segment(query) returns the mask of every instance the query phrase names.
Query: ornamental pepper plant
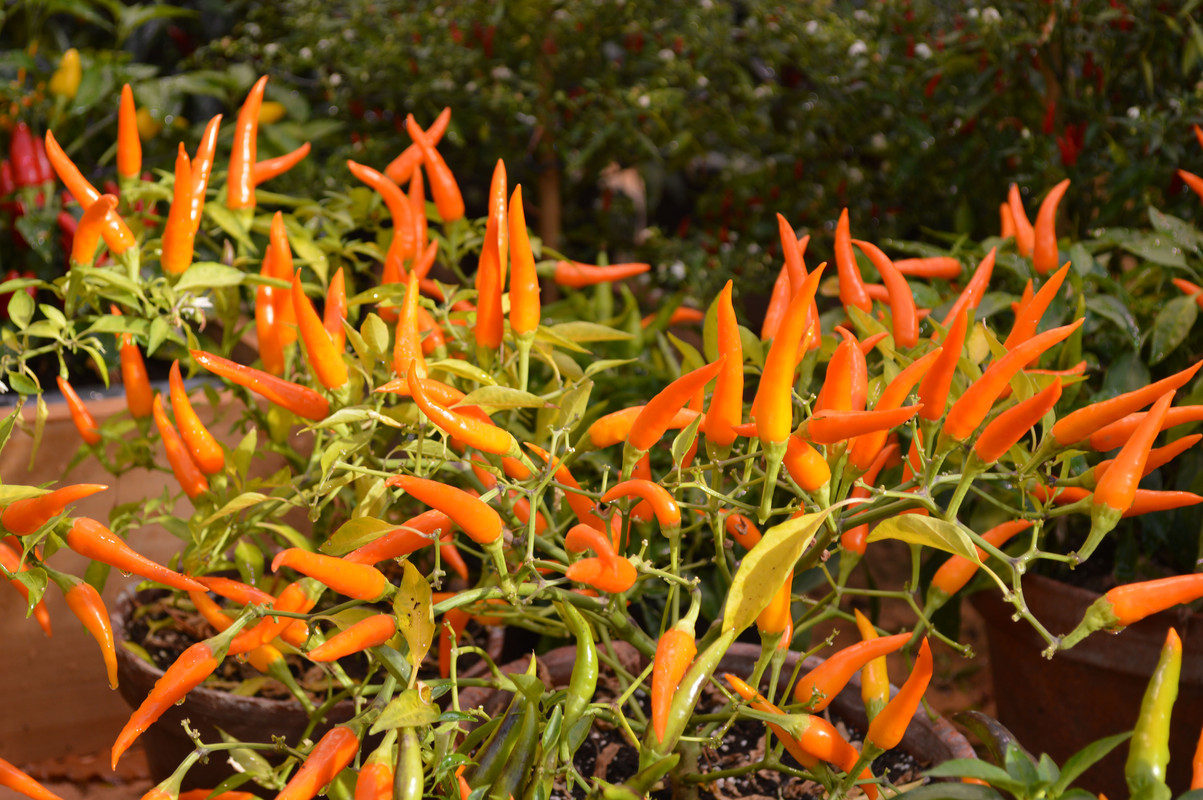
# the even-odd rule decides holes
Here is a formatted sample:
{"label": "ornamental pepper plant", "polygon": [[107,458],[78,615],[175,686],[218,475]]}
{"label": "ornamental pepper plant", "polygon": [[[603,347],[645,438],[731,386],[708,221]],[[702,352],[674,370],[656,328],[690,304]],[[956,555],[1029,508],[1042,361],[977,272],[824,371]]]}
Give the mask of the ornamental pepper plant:
{"label": "ornamental pepper plant", "polygon": [[[1203,596],[1197,582],[1117,587],[1073,632],[1049,631],[1024,604],[1024,574],[1042,563],[1076,567],[1116,536],[1123,518],[1202,502],[1203,496],[1139,484],[1183,449],[1153,452],[1162,428],[1180,419],[1198,362],[1103,397],[1083,389],[1083,331],[1095,325],[1082,271],[1066,270],[1049,211],[1038,214],[1030,253],[1011,235],[936,261],[903,261],[898,243],[864,240],[854,215],[836,208],[834,264],[808,263],[805,239],[782,217],[782,287],[764,325],[734,313],[732,282],[715,298],[656,298],[641,277],[649,265],[560,253],[526,230],[515,171],[493,162],[488,200],[473,206],[459,192],[455,148],[440,143],[437,118],[409,118],[396,154],[409,168],[398,184],[384,163],[339,165],[343,190],[316,198],[273,194],[265,184],[289,164],[258,158],[262,78],[236,115],[210,119],[204,136],[151,181],[131,176],[119,199],[100,195],[48,130],[45,142],[58,178],[86,209],[95,249],[78,251],[65,276],[44,286],[63,307],[39,306],[7,334],[3,365],[11,389],[45,400],[27,361],[35,353],[83,352],[105,377],[103,352],[120,347],[128,412],[97,423],[79,406],[80,453],[121,472],[136,464],[169,473],[179,493],[114,508],[105,520],[74,515],[70,503],[97,487],[3,487],[4,569],[35,615],[46,590],[66,593],[110,666],[116,646],[95,595],[113,567],[161,590],[156,609],[195,620],[196,640],[181,650],[114,740],[113,765],[194,687],[275,686],[312,715],[303,741],[217,742],[193,731],[196,749],[154,792],[175,799],[201,756],[227,749],[279,756],[222,784],[306,798],[354,785],[399,796],[550,798],[557,789],[638,798],[659,787],[685,798],[713,779],[702,758],[739,719],[766,725],[766,746],[722,778],[767,771],[815,780],[832,797],[893,791],[876,757],[899,746],[934,674],[933,639],[959,647],[931,615],[977,575],[1045,639],[1050,657],[1095,631],[1121,629],[1147,612]],[[594,728],[617,729],[639,765],[630,777],[605,779],[582,772],[576,757]],[[527,671],[503,675],[471,637],[483,625],[537,637]],[[867,589],[852,574],[871,567],[884,539],[910,544],[914,578],[904,586]],[[870,725],[853,744],[826,716],[827,703],[860,671]],[[182,543],[167,563],[153,562],[124,541],[131,529],[160,524]],[[917,621],[907,630],[884,630],[856,612],[869,598],[913,609]],[[553,643],[575,648],[568,684],[547,685],[538,667]],[[860,630],[864,643],[838,652],[812,633],[830,620]],[[493,715],[461,701],[475,685],[508,690],[512,700]],[[144,357],[171,363],[171,382],[157,388],[136,365]],[[995,287],[1031,281],[1009,316],[999,308]],[[738,643],[754,651],[753,668],[734,675],[726,657]],[[64,547],[93,561],[83,576],[56,567]],[[901,651],[911,667],[890,677],[880,658]],[[161,203],[156,225],[130,205],[141,198]],[[799,652],[830,657],[822,668],[804,672]],[[1095,437],[1119,451],[1104,468]],[[921,580],[925,560],[943,563],[935,579]],[[216,405],[215,424],[197,413]]]}

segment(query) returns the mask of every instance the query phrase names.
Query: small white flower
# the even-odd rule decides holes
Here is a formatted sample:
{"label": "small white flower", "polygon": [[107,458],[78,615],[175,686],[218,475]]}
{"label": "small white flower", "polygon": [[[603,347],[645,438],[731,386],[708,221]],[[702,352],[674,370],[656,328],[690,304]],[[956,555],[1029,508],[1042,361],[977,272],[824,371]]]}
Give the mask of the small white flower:
{"label": "small white flower", "polygon": [[303,60],[308,60],[312,58],[312,50],[308,47],[302,47],[298,54]]}
{"label": "small white flower", "polygon": [[804,27],[805,32],[809,35],[813,35],[818,32],[819,28],[819,23],[815,20],[809,20]]}
{"label": "small white flower", "polygon": [[332,73],[329,77],[329,81],[332,86],[339,86],[342,82],[342,76],[338,73]]}
{"label": "small white flower", "polygon": [[669,266],[669,272],[672,277],[677,280],[682,280],[686,277],[687,271],[686,266],[683,261],[678,260]]}
{"label": "small white flower", "polygon": [[260,26],[255,23],[249,23],[246,27],[246,34],[252,37],[256,37],[260,36],[262,32]]}
{"label": "small white flower", "polygon": [[978,19],[980,12],[976,7],[970,7],[967,12],[967,16],[971,19]]}
{"label": "small white flower", "polygon": [[1139,118],[1141,113],[1139,106],[1133,106],[1128,108],[1126,113],[1129,118],[1134,120]]}
{"label": "small white flower", "polygon": [[709,81],[707,76],[703,75],[699,75],[697,79],[697,85],[700,87],[704,87],[708,86]]}
{"label": "small white flower", "polygon": [[1001,20],[1001,15],[998,10],[991,6],[986,8],[981,11],[981,18],[984,23],[994,23]]}
{"label": "small white flower", "polygon": [[888,141],[884,133],[878,132],[871,137],[870,142],[872,149],[877,150],[884,150],[888,145]]}
{"label": "small white flower", "polygon": [[500,65],[493,68],[491,73],[493,78],[500,81],[508,80],[513,74],[509,67],[504,65]]}
{"label": "small white flower", "polygon": [[863,9],[857,9],[853,14],[854,19],[860,22],[867,23],[873,20],[869,12]]}
{"label": "small white flower", "polygon": [[477,88],[477,83],[474,81],[470,81],[463,87],[466,92],[470,93],[474,93]]}
{"label": "small white flower", "polygon": [[344,39],[348,41],[352,41],[356,38],[356,33],[354,27],[345,27],[342,34]]}
{"label": "small white flower", "polygon": [[931,57],[932,51],[930,47],[926,43],[920,42],[915,45],[914,51],[915,55],[921,59],[927,59]]}
{"label": "small white flower", "polygon": [[864,174],[859,168],[853,167],[848,170],[847,175],[850,183],[854,185],[862,183],[864,179]]}
{"label": "small white flower", "polygon": [[854,57],[866,54],[868,51],[868,46],[863,41],[858,39],[849,48],[847,54],[850,57]]}
{"label": "small white flower", "polygon": [[636,102],[638,106],[642,108],[646,108],[650,106],[651,101],[648,95],[645,94],[640,96]]}
{"label": "small white flower", "polygon": [[278,43],[272,42],[266,45],[264,49],[266,55],[271,56],[275,55],[278,51],[279,47]]}
{"label": "small white flower", "polygon": [[675,57],[675,52],[669,48],[664,48],[659,51],[657,55],[663,61],[672,61]]}

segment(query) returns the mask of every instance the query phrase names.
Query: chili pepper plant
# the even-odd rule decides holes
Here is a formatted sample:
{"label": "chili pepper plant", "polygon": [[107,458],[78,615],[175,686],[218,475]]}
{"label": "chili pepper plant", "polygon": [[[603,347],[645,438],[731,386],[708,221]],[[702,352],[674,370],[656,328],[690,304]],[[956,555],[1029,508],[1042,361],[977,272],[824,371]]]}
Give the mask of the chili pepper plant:
{"label": "chili pepper plant", "polygon": [[[74,516],[70,504],[97,486],[3,487],[4,570],[37,618],[45,591],[64,591],[111,666],[117,644],[97,593],[112,567],[166,591],[170,608],[203,620],[202,637],[182,650],[114,739],[113,764],[197,685],[232,685],[225,668],[244,661],[312,712],[309,738],[297,742],[204,740],[151,794],[174,799],[200,759],[280,755],[204,790],[249,788],[305,799],[323,791],[358,795],[547,798],[560,791],[630,798],[661,790],[692,798],[710,781],[766,771],[817,781],[831,797],[894,791],[875,758],[898,746],[934,672],[931,638],[957,645],[931,623],[932,613],[980,573],[1048,643],[1048,655],[1203,593],[1196,575],[1117,588],[1071,632],[1048,631],[1023,603],[1023,574],[1039,563],[1082,564],[1124,516],[1200,502],[1200,495],[1139,489],[1140,476],[1173,455],[1151,449],[1199,364],[1102,401],[1061,402],[1080,375],[1053,367],[1080,351],[1085,320],[1081,284],[1070,280],[1055,232],[1057,188],[1030,232],[1011,231],[978,261],[896,262],[836,210],[834,264],[806,264],[807,239],[778,217],[784,263],[769,315],[754,331],[734,313],[735,284],[683,308],[675,297],[646,318],[633,291],[649,264],[586,264],[548,248],[527,230],[524,194],[497,160],[484,207],[464,203],[451,154],[439,152],[440,118],[404,121],[408,137],[390,164],[346,164],[345,190],[317,198],[276,195],[262,185],[306,155],[260,160],[256,146],[266,77],[256,82],[234,120],[212,119],[194,152],[181,145],[173,169],[143,180],[128,106],[117,116],[119,197],[98,192],[48,130],[44,143],[57,176],[85,210],[66,275],[41,287],[62,300],[62,309],[13,299],[2,364],[11,389],[41,397],[30,356],[82,351],[104,375],[104,350],[118,346],[129,415],[98,423],[76,402],[81,458],[170,470],[193,512],[176,518],[171,496],[115,508],[106,520]],[[528,673],[505,675],[461,637],[471,621],[539,635]],[[580,771],[576,757],[594,727],[613,727],[637,755],[634,774],[605,780]],[[1001,254],[1033,283],[1006,329],[975,320]],[[912,546],[913,578],[904,587],[864,588],[850,577],[889,538]],[[706,754],[738,720],[766,724],[766,746],[738,767],[707,774]],[[854,746],[823,712],[833,696],[860,671],[869,725]],[[123,541],[130,529],[157,523],[178,536],[182,546],[166,564],[149,560]],[[539,653],[558,642],[577,649],[568,686],[548,687],[538,675]],[[917,620],[908,630],[881,630],[852,607],[871,599],[910,607]],[[481,683],[514,692],[511,704],[495,717],[460,703],[462,690]],[[838,653],[810,633],[829,620],[857,626],[864,641]],[[1083,455],[1097,435],[1122,445],[1115,459],[1082,477]],[[929,280],[962,287],[950,304],[930,312],[916,302]],[[740,641],[760,653],[750,674],[723,674],[723,657]],[[1067,543],[1048,532],[1071,514],[1090,519],[1087,533]],[[145,355],[172,363],[167,392],[146,382]],[[829,656],[814,672],[782,668],[792,650]],[[93,560],[82,576],[54,566],[64,547]],[[216,425],[207,430],[195,406],[224,399]],[[888,676],[883,656],[905,650],[910,670]],[[1054,300],[1077,310],[1041,331]],[[283,462],[264,477],[251,467],[265,453]],[[944,561],[931,581],[919,580],[925,556]],[[485,659],[485,678],[464,676],[468,659]],[[350,719],[330,716],[340,699],[355,701]],[[138,200],[159,200],[161,213],[137,210]],[[1061,488],[1075,475],[1082,497]],[[73,374],[57,375],[68,398]]]}

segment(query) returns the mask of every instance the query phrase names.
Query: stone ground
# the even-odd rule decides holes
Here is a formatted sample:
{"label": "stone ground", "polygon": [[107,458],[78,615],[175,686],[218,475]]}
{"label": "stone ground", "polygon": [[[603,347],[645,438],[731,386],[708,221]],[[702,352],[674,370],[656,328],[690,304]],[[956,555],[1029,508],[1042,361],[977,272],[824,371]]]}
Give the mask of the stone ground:
{"label": "stone ground", "polygon": [[[152,785],[143,751],[136,744],[123,758],[116,773],[108,769],[108,751],[29,763],[17,764],[65,800],[138,800]],[[962,641],[972,646],[977,655],[973,660],[966,660],[944,644],[935,643],[936,674],[927,693],[927,701],[938,713],[949,713],[966,709],[977,709],[993,715],[994,709],[988,655],[981,619],[966,602],[963,606]],[[871,546],[881,553],[873,553],[874,565],[886,565],[875,574],[879,587],[893,584],[909,574],[909,563],[906,546],[882,541]],[[912,617],[895,603],[883,604],[880,625],[889,630],[899,630],[912,624]],[[841,624],[836,647],[858,641],[854,624]],[[890,675],[894,684],[900,684],[908,673],[900,658],[890,662]],[[0,800],[22,800],[24,796],[0,786]],[[830,626],[817,634],[825,637]]]}

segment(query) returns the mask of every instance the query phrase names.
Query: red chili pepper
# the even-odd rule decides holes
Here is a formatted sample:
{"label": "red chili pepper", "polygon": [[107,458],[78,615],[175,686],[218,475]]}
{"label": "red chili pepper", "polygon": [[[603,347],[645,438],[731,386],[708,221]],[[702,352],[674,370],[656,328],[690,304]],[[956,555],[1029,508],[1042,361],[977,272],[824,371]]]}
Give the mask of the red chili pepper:
{"label": "red chili pepper", "polygon": [[796,436],[791,435],[788,440],[785,455],[782,462],[791,478],[806,492],[816,492],[829,482],[831,475],[830,467],[825,457],[804,440]]}
{"label": "red chili pepper", "polygon": [[69,263],[71,267],[80,266],[89,267],[93,265],[97,248],[107,216],[117,206],[117,198],[107,193],[91,204],[80,219],[74,235]]}
{"label": "red chili pepper", "polygon": [[[14,577],[8,579],[9,583],[23,597],[27,610],[30,605],[30,593],[28,587],[15,577],[18,572],[26,572],[29,568],[28,564],[23,563],[21,554],[6,541],[0,539],[0,566]],[[48,637],[52,635],[51,620],[44,599],[40,599],[33,607],[33,616]]]}
{"label": "red chili pepper", "polygon": [[[938,347],[913,362],[900,372],[884,389],[874,408],[880,412],[901,407],[909,396],[914,386],[922,380],[942,355],[943,349]],[[856,439],[849,450],[849,462],[858,469],[863,471],[868,469],[886,443],[887,431],[882,430]]]}
{"label": "red chili pepper", "polygon": [[794,695],[795,701],[805,705],[809,712],[819,712],[827,707],[857,672],[874,659],[898,651],[909,639],[911,634],[904,633],[891,636],[875,638],[852,645],[826,658],[823,663],[802,677],[795,687]]}
{"label": "red chili pepper", "polygon": [[914,416],[922,408],[916,404],[895,409],[863,411],[822,411],[815,414],[805,421],[799,430],[798,435],[816,444],[831,444],[878,431],[888,430],[903,424]]}
{"label": "red chili pepper", "polygon": [[759,438],[766,443],[784,446],[793,427],[792,391],[794,371],[797,363],[797,354],[804,349],[802,343],[807,309],[817,290],[825,265],[821,265],[809,274],[804,285],[794,294],[782,325],[770,347],[752,408]]}
{"label": "red chili pepper", "polygon": [[391,614],[378,614],[354,624],[305,654],[311,661],[324,662],[335,661],[343,657],[383,644],[393,637],[397,631],[396,621]]}
{"label": "red chili pepper", "polygon": [[120,732],[112,749],[111,765],[114,770],[122,754],[131,746],[138,736],[155,722],[161,715],[212,674],[220,662],[211,645],[209,639],[193,645],[183,652],[158,680],[153,688]]}
{"label": "red chili pepper", "polygon": [[668,538],[673,538],[679,535],[681,519],[680,507],[670,493],[658,484],[645,479],[633,478],[616,484],[601,496],[601,502],[608,503],[622,497],[638,496],[650,504],[661,528],[661,532]]}
{"label": "red chili pepper", "polygon": [[537,330],[541,318],[540,289],[524,215],[521,186],[516,186],[509,203],[509,245],[512,270],[510,281],[510,328],[516,336],[531,335]]}
{"label": "red chili pepper", "polygon": [[327,290],[323,311],[322,324],[334,345],[334,350],[339,353],[344,352],[346,335],[343,323],[347,316],[347,301],[343,268],[341,266],[330,280]]}
{"label": "red chili pepper", "polygon": [[283,155],[269,159],[258,161],[254,166],[252,174],[252,180],[255,187],[290,170],[306,158],[310,151],[311,147],[309,142],[305,142],[299,147]]}
{"label": "red chili pepper", "polygon": [[271,402],[306,419],[323,420],[329,413],[329,402],[315,391],[306,387],[280,379],[265,372],[241,365],[227,359],[198,350],[190,350],[190,354],[199,365],[212,372],[261,395]]}
{"label": "red chili pepper", "polygon": [[1057,208],[1070,183],[1070,179],[1065,179],[1051,189],[1041,204],[1033,232],[1033,267],[1038,274],[1045,274],[1056,268],[1059,256],[1057,244],[1055,227]]}
{"label": "red chili pepper", "polygon": [[47,154],[44,142],[41,138],[35,137],[33,141],[35,161],[38,177],[38,183],[43,185],[55,183],[55,173]]}
{"label": "red chili pepper", "polygon": [[500,538],[503,526],[499,514],[484,502],[463,490],[428,479],[404,475],[398,475],[388,478],[387,486],[399,487],[419,501],[448,515],[473,541],[483,545],[492,543]]}
{"label": "red chili pepper", "polygon": [[1016,314],[1016,318],[1009,335],[1003,345],[1009,350],[1033,336],[1041,319],[1062,285],[1071,264],[1067,262],[1062,268],[1046,281],[1039,291],[1028,301],[1022,304]]}
{"label": "red chili pepper", "polygon": [[[45,144],[47,155],[55,172],[77,202],[84,207],[88,207],[100,197],[100,193],[87,181],[79,170],[59,145],[51,132],[47,131],[45,137]],[[133,233],[122,219],[114,212],[107,217],[107,224],[101,231],[110,252],[121,254],[136,243]]]}
{"label": "red chili pepper", "polygon": [[558,285],[577,289],[602,283],[620,281],[650,271],[651,265],[646,263],[624,263],[605,266],[599,266],[567,261],[556,261],[553,281]]}
{"label": "red chili pepper", "polygon": [[1154,383],[1107,400],[1094,403],[1074,411],[1057,421],[1052,430],[1052,438],[1059,447],[1067,448],[1077,444],[1101,429],[1150,404],[1167,391],[1176,390],[1190,381],[1203,365],[1202,360],[1190,367]]}
{"label": "red chili pepper", "polygon": [[961,273],[963,268],[960,260],[954,257],[944,257],[937,256],[917,258],[903,259],[893,261],[894,267],[905,276],[951,280],[957,278]]}
{"label": "red chili pepper", "polygon": [[1014,375],[1024,366],[1067,337],[1083,323],[1082,317],[1072,323],[1039,334],[1017,346],[1001,358],[991,364],[982,377],[969,386],[948,411],[943,428],[944,434],[954,441],[963,441],[973,433],[989,413],[994,403]]}
{"label": "red chili pepper", "polygon": [[161,395],[155,394],[153,400],[153,411],[156,424],[162,438],[168,461],[179,484],[189,498],[194,499],[209,490],[208,481],[193,460],[184,443],[168,418],[162,406]]}
{"label": "red chili pepper", "polygon": [[690,667],[697,652],[692,621],[683,620],[676,626],[665,631],[660,637],[653,662],[651,693],[651,711],[653,730],[658,741],[664,741],[671,705],[683,677]]}
{"label": "red chili pepper", "polygon": [[[995,264],[996,254],[996,248],[992,248],[979,264],[972,277],[940,324],[947,330],[950,325],[963,310],[976,309],[985,293]],[[939,335],[933,335],[933,341],[939,341]]]}
{"label": "red chili pepper", "polygon": [[101,437],[97,423],[81,399],[67,380],[61,376],[56,376],[57,384],[65,399],[73,421],[81,436],[87,444],[94,446],[100,443]]}
{"label": "red chili pepper", "polygon": [[632,424],[627,439],[628,445],[637,451],[648,451],[669,428],[677,412],[702,388],[717,375],[725,360],[721,356],[719,361],[704,366],[687,373],[671,383],[649,400]]}
{"label": "red chili pepper", "polygon": [[259,77],[251,89],[238,114],[228,170],[226,206],[231,209],[254,208],[256,204],[255,193],[254,170],[257,158],[257,140],[258,120],[268,76]]}
{"label": "red chili pepper", "polygon": [[973,453],[984,464],[992,464],[1000,458],[1055,406],[1061,395],[1062,388],[1060,378],[1056,378],[1052,384],[1032,397],[1003,412],[988,424],[977,438],[973,447]]}
{"label": "red chili pepper", "polygon": [[1015,229],[1017,251],[1021,257],[1032,257],[1034,249],[1034,229],[1029,221],[1023,206],[1022,198],[1017,184],[1011,184],[1009,189],[1008,200]]}
{"label": "red chili pepper", "polygon": [[880,274],[889,294],[889,302],[892,320],[892,330],[895,341],[900,348],[912,348],[918,343],[918,318],[913,294],[903,275],[883,251],[871,243],[855,239],[851,241],[868,257]]}
{"label": "red chili pepper", "polygon": [[[1123,446],[1146,416],[1147,412],[1135,412],[1103,427],[1091,434],[1089,441],[1091,449],[1102,452],[1108,451]],[[1203,406],[1193,405],[1170,408],[1160,430],[1203,420]]]}
{"label": "red chili pepper", "polygon": [[406,117],[406,130],[421,153],[430,181],[430,188],[437,210],[444,224],[456,221],[464,216],[464,205],[461,193],[453,175],[443,158],[429,138],[418,125],[411,114]]}
{"label": "red chili pepper", "polygon": [[390,591],[391,585],[388,580],[380,571],[369,565],[349,562],[344,559],[311,552],[297,548],[288,548],[277,553],[272,563],[273,573],[285,566],[316,580],[342,595],[369,602],[379,600]]}
{"label": "red chili pepper", "polygon": [[35,800],[63,800],[60,796],[48,790],[26,773],[20,770],[4,759],[0,759],[0,786],[6,787]]}
{"label": "red chili pepper", "polygon": [[142,158],[142,149],[136,121],[136,110],[132,90],[128,83],[122,89],[118,118],[117,153],[117,170],[119,177],[128,180],[137,180],[141,174]]}
{"label": "red chili pepper", "polygon": [[204,425],[195,411],[190,401],[180,372],[178,359],[172,365],[169,378],[171,403],[175,420],[182,438],[194,463],[205,475],[213,475],[223,471],[225,462],[223,449]]}
{"label": "red chili pepper", "polygon": [[4,508],[0,518],[0,523],[7,532],[20,536],[33,533],[51,519],[61,513],[68,506],[98,492],[106,490],[109,486],[98,484],[78,484],[63,487],[36,497],[14,501]]}
{"label": "red chili pepper", "polygon": [[504,320],[502,305],[508,256],[508,224],[506,212],[506,175],[504,161],[498,160],[493,175],[489,195],[489,207],[484,240],[475,277],[475,286],[477,290],[477,313],[473,332],[477,347],[496,350],[500,347],[504,331]]}
{"label": "red chili pepper", "polygon": [[933,674],[933,660],[928,640],[924,638],[914,667],[911,674],[895,696],[887,705],[871,722],[866,737],[866,743],[871,743],[884,750],[889,750],[897,746],[916,711]]}
{"label": "red chili pepper", "polygon": [[[423,154],[420,147],[415,143],[408,146],[386,167],[385,172],[389,178],[399,184],[403,184],[419,174],[417,170],[423,160]],[[437,146],[441,140],[449,124],[451,113],[450,107],[445,107],[431,125],[424,133],[432,146]]]}
{"label": "red chili pepper", "polygon": [[846,208],[841,212],[835,231],[835,258],[838,270],[840,299],[845,308],[854,306],[867,313],[871,312],[872,303],[865,289],[864,283],[853,251],[848,212]]}
{"label": "red chili pepper", "polygon": [[293,311],[297,320],[299,333],[304,345],[310,366],[319,382],[328,390],[333,391],[345,385],[349,378],[349,373],[340,351],[336,349],[332,339],[309,299],[304,293],[298,272],[293,277],[291,294]]}
{"label": "red chili pepper", "polygon": [[417,246],[414,236],[414,228],[412,210],[408,198],[399,186],[382,173],[349,159],[347,165],[353,175],[379,193],[389,211],[393,223],[394,237],[389,247],[386,262],[391,259],[395,265],[400,266],[407,260],[414,258],[417,253]]}
{"label": "red chili pepper", "polygon": [[39,184],[39,171],[37,166],[32,133],[27,123],[21,121],[13,128],[10,143],[10,162],[12,166],[15,181],[18,188],[32,187]]}
{"label": "red chili pepper", "polygon": [[192,170],[190,161],[183,143],[180,143],[175,164],[175,179],[172,204],[164,227],[160,260],[165,272],[176,275],[181,274],[191,265],[194,251],[194,234],[191,226],[192,190]]}
{"label": "red chili pepper", "polygon": [[343,559],[355,563],[374,564],[406,555],[424,547],[432,545],[436,539],[442,543],[441,550],[450,541],[453,523],[450,517],[442,511],[432,509],[407,520],[397,528],[345,555]]}
{"label": "red chili pepper", "polygon": [[341,771],[351,764],[359,750],[360,742],[355,732],[346,726],[338,726],[329,730],[315,745],[300,768],[291,778],[286,786],[277,796],[276,800],[311,800],[324,787],[333,781]]}

